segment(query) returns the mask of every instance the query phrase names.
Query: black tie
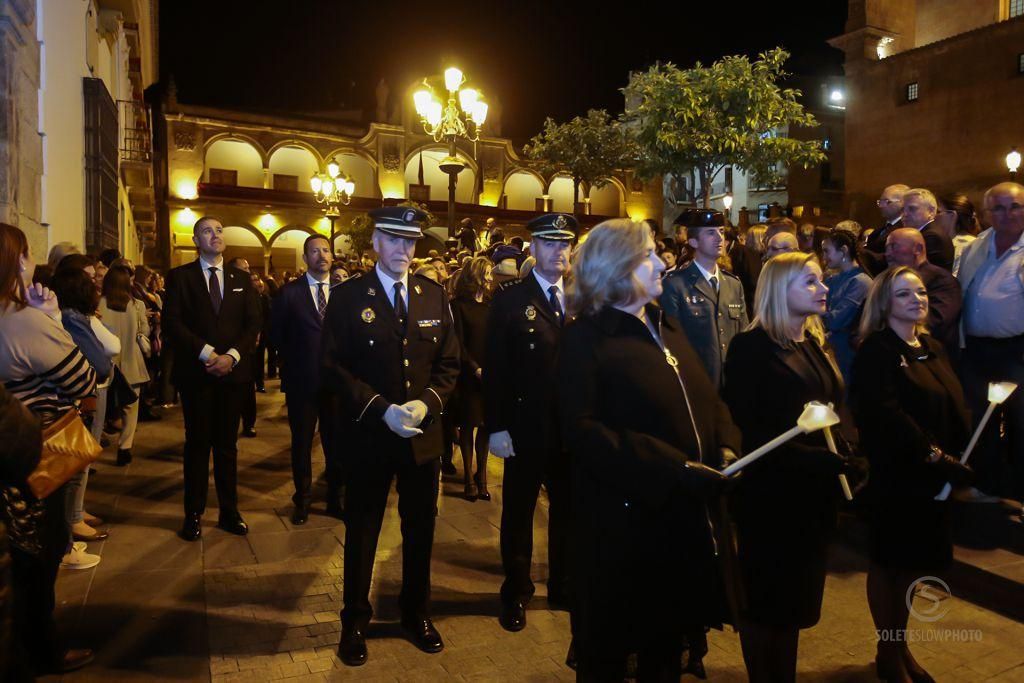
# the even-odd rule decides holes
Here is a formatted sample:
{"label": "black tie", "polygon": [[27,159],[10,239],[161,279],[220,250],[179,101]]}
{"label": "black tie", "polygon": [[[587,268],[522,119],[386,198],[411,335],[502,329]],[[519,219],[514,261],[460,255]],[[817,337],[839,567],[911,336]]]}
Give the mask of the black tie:
{"label": "black tie", "polygon": [[709,281],[712,287],[715,290],[716,294],[719,290],[719,282],[717,277],[716,276],[712,276]]}
{"label": "black tie", "polygon": [[559,324],[563,324],[564,313],[557,296],[558,288],[554,284],[548,288],[549,294],[549,299],[551,307],[555,314]]}
{"label": "black tie", "polygon": [[402,288],[403,286],[401,282],[396,282],[394,285],[394,308],[400,324],[404,327],[407,315],[405,301],[402,297]]}
{"label": "black tie", "polygon": [[317,293],[317,309],[322,320],[324,318],[327,305],[327,301],[324,289],[325,283],[317,283],[318,290]]}
{"label": "black tie", "polygon": [[220,287],[219,280],[216,267],[210,267],[209,269],[210,275],[209,282],[209,286],[211,301],[215,313],[219,314],[219,310],[222,302],[222,293]]}

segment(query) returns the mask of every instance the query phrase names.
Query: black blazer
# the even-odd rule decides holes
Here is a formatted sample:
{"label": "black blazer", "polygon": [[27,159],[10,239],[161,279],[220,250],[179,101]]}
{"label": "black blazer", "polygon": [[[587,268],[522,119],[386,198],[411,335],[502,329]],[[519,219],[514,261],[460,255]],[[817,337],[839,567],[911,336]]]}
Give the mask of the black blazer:
{"label": "black blazer", "polygon": [[950,271],[934,264],[924,262],[917,270],[927,291],[929,302],[929,310],[927,322],[929,331],[933,337],[944,345],[947,353],[952,359],[959,356],[959,326],[962,307],[962,293],[959,281]]}
{"label": "black blazer", "polygon": [[486,345],[483,365],[485,424],[489,434],[509,430],[518,457],[542,457],[559,452],[555,375],[557,352],[563,329],[558,322],[545,293],[534,275],[530,273],[523,279],[504,284],[494,295],[487,320]]}
{"label": "black blazer", "polygon": [[[455,386],[459,371],[459,351],[447,297],[443,287],[425,277],[410,274],[408,281],[408,305],[406,326],[402,328],[375,269],[365,275],[347,280],[332,289],[325,318],[320,358],[325,381],[340,395],[342,407],[356,424],[352,433],[358,444],[351,452],[369,458],[375,457],[381,450],[400,451],[409,444],[416,462],[421,464],[440,458],[444,444],[440,417]],[[391,403],[402,404],[415,398],[427,404],[428,416],[420,426],[424,433],[405,440],[391,432],[382,418]]]}
{"label": "black blazer", "polygon": [[[170,270],[166,280],[166,293],[162,321],[162,332],[165,345],[173,349],[174,359],[172,379],[180,390],[218,381],[237,383],[251,381],[253,364],[249,361],[261,328],[260,303],[248,273],[227,265],[223,266],[224,292],[219,313],[214,312],[206,279],[198,259],[190,263]],[[206,344],[210,344],[219,355],[234,347],[242,359],[231,373],[219,379],[207,373],[198,357]]]}
{"label": "black blazer", "polygon": [[[713,593],[714,549],[706,504],[687,490],[681,472],[686,461],[699,459],[716,468],[721,467],[721,447],[729,447],[739,454],[740,435],[698,357],[677,324],[654,305],[647,306],[647,315],[659,324],[664,345],[679,363],[673,368],[645,324],[633,315],[608,307],[597,314],[581,316],[567,326],[559,355],[558,381],[563,439],[569,452],[573,474],[572,489],[576,588],[583,611],[598,621],[628,625],[664,636],[686,625],[715,623],[722,616]],[[600,639],[600,633],[587,633],[587,640]]]}
{"label": "black blazer", "polygon": [[955,251],[952,241],[949,235],[933,221],[923,227],[920,231],[925,241],[928,261],[932,264],[942,268],[948,272],[952,272]]}
{"label": "black blazer", "polygon": [[304,275],[284,285],[276,298],[272,300],[271,309],[270,344],[278,351],[282,391],[286,393],[292,391],[314,393],[321,387],[320,352],[323,323],[312,297],[306,276]]}
{"label": "black blazer", "polygon": [[865,243],[859,251],[861,264],[866,272],[873,277],[887,268],[887,264],[885,256],[886,238],[893,230],[903,227],[901,218],[891,225],[887,224],[872,232]]}
{"label": "black blazer", "polygon": [[921,335],[922,349],[912,349],[890,329],[886,328],[865,338],[854,361],[851,388],[851,402],[860,436],[860,444],[872,464],[868,490],[883,496],[905,496],[929,500],[942,489],[945,479],[925,462],[933,443],[957,458],[966,446],[970,433],[970,428],[961,385],[950,365],[942,344],[929,335]]}

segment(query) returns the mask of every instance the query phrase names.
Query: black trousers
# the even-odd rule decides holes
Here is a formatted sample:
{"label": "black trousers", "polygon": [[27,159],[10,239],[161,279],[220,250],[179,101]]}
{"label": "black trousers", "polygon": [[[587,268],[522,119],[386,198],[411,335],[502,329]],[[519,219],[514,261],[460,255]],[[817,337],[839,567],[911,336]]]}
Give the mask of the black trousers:
{"label": "black trousers", "polygon": [[184,506],[186,514],[204,513],[207,501],[210,453],[212,448],[215,485],[221,514],[237,512],[237,440],[242,403],[246,391],[252,387],[252,383],[231,383],[220,381],[180,389],[185,428],[184,467]]}
{"label": "black trousers", "polygon": [[411,449],[406,443],[394,452],[375,452],[371,449],[361,455],[360,461],[351,463],[345,492],[346,522],[344,557],[344,607],[340,615],[344,624],[366,627],[372,617],[373,612],[369,599],[370,588],[376,549],[392,480],[397,478],[398,508],[402,538],[402,585],[399,601],[402,617],[412,619],[425,618],[429,615],[430,567],[434,530],[439,460],[417,466],[413,459]]}
{"label": "black trousers", "polygon": [[565,599],[569,594],[568,560],[569,516],[569,469],[561,465],[556,457],[540,452],[517,451],[516,455],[504,461],[500,546],[505,578],[500,591],[503,603],[528,602],[535,590],[531,575],[534,515],[541,484],[545,485],[549,500],[548,559],[549,568],[548,593]]}
{"label": "black trousers", "polygon": [[336,396],[326,391],[312,392],[288,392],[287,397],[288,418],[291,435],[291,460],[295,493],[292,498],[294,505],[308,507],[312,498],[312,475],[311,454],[314,437],[318,424],[326,463],[327,495],[328,503],[335,502],[340,494],[340,488],[344,481],[344,472],[340,454],[337,450],[339,445],[335,437],[336,427],[339,421]]}
{"label": "black trousers", "polygon": [[256,349],[254,356],[254,365],[253,370],[255,383],[257,387],[262,387],[264,383],[266,363],[266,353],[267,349],[266,345],[262,340],[261,334],[261,340]]}
{"label": "black trousers", "polygon": [[973,427],[977,426],[988,407],[987,394],[989,382],[1011,381],[1021,386],[1001,406],[997,407],[978,442],[969,462],[976,473],[976,486],[985,493],[1018,499],[1024,496],[1024,336],[1005,339],[968,337],[960,365],[962,383],[967,404],[972,413]]}

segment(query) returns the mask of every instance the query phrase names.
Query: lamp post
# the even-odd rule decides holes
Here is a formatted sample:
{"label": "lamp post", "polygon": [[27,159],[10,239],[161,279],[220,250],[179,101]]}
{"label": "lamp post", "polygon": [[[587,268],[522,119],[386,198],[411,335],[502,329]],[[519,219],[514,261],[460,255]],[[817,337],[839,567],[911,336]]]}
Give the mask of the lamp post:
{"label": "lamp post", "polygon": [[733,196],[730,194],[726,194],[722,199],[725,212],[726,224],[731,226],[731,207],[733,203]]}
{"label": "lamp post", "polygon": [[481,93],[475,89],[462,87],[465,81],[463,72],[454,66],[444,71],[444,88],[447,92],[446,103],[442,103],[425,78],[424,87],[414,94],[415,109],[421,118],[425,133],[437,142],[446,141],[448,145],[448,155],[439,163],[440,170],[449,175],[448,220],[449,237],[453,235],[455,222],[455,190],[458,175],[466,166],[457,156],[456,142],[461,137],[473,142],[479,140],[481,128],[487,117],[488,105],[481,100]]}
{"label": "lamp post", "polygon": [[316,201],[320,204],[325,204],[324,214],[330,220],[330,246],[332,253],[334,252],[335,220],[340,216],[339,205],[348,205],[355,188],[354,182],[346,175],[342,173],[336,160],[332,159],[327,165],[327,173],[317,172],[310,178],[310,184]]}
{"label": "lamp post", "polygon": [[1016,180],[1017,172],[1021,164],[1022,158],[1021,153],[1017,151],[1017,147],[1012,147],[1010,152],[1006,155],[1005,159],[1011,182]]}

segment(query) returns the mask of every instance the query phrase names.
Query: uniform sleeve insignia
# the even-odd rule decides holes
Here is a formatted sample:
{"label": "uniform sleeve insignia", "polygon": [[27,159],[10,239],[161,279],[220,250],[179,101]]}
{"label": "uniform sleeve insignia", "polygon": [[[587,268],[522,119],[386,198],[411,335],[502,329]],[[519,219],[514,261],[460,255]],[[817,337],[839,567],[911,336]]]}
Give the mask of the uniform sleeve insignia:
{"label": "uniform sleeve insignia", "polygon": [[536,308],[532,305],[528,305],[525,309],[525,315],[526,319],[531,321],[535,320],[537,315]]}
{"label": "uniform sleeve insignia", "polygon": [[361,313],[361,319],[366,323],[372,323],[375,319],[375,314],[373,310],[369,307],[364,309]]}
{"label": "uniform sleeve insignia", "polygon": [[367,295],[370,296],[375,296],[376,292],[375,288],[371,287],[367,290]]}

